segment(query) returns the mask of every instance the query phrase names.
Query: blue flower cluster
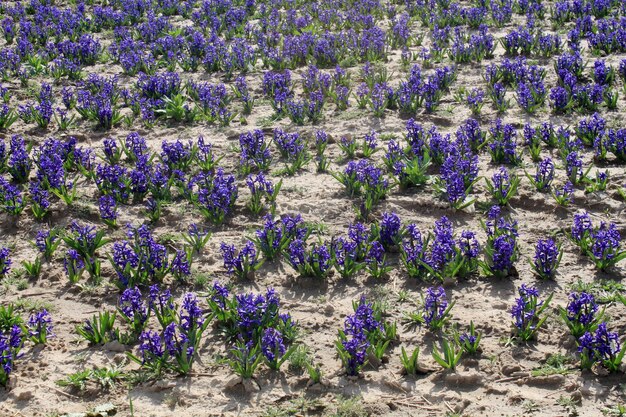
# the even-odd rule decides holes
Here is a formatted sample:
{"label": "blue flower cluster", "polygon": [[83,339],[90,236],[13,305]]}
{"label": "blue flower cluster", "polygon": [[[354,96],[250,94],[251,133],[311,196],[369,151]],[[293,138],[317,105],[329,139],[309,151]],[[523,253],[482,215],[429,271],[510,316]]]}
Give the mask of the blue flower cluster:
{"label": "blue flower cluster", "polygon": [[240,135],[239,142],[241,150],[241,164],[248,173],[251,170],[259,170],[263,171],[268,169],[271,162],[271,153],[268,144],[266,144],[263,132],[259,130],[258,130]]}
{"label": "blue flower cluster", "polygon": [[517,151],[516,137],[517,133],[514,127],[510,124],[503,124],[501,119],[496,119],[489,130],[490,138],[488,145],[488,150],[491,156],[493,162],[499,164],[503,163],[510,164],[516,164],[520,161],[520,157]]}
{"label": "blue flower cluster", "polygon": [[[280,299],[272,288],[268,289],[265,294],[240,294],[231,296],[227,288],[215,281],[209,299],[209,308],[212,313],[227,336],[235,345],[231,351],[232,358],[230,363],[237,373],[245,377],[250,378],[259,361],[264,358],[269,368],[277,370],[293,351],[293,347],[288,347],[294,340],[297,330],[297,324],[289,314],[280,314]],[[241,368],[249,369],[248,373],[244,372]]]}
{"label": "blue flower cluster", "polygon": [[440,169],[440,176],[441,180],[445,185],[445,193],[451,206],[456,209],[461,209],[471,204],[473,200],[469,198],[466,202],[467,195],[471,192],[477,177],[478,171],[478,157],[472,153],[467,143],[454,143],[447,147],[446,152],[447,154]]}
{"label": "blue flower cluster", "polygon": [[600,323],[596,329],[595,333],[587,332],[578,339],[579,344],[578,349],[581,355],[581,368],[591,368],[594,363],[598,362],[612,372],[616,372],[620,367],[625,351],[621,346],[618,333],[609,331],[606,323]]}
{"label": "blue flower cluster", "polygon": [[570,235],[572,240],[581,250],[586,255],[590,257],[598,269],[602,270],[606,270],[613,266],[622,259],[626,259],[626,250],[621,250],[621,236],[615,223],[607,223],[602,221],[599,226],[594,226],[590,216],[587,212],[579,212],[574,215],[573,223],[571,227]]}
{"label": "blue flower cluster", "polygon": [[192,199],[195,205],[208,220],[216,224],[222,224],[225,220],[227,216],[231,214],[238,196],[238,188],[233,175],[225,174],[222,168],[218,168],[214,175],[198,175],[193,183],[197,192]]}
{"label": "blue flower cluster", "polygon": [[295,239],[306,240],[310,232],[308,228],[304,225],[301,215],[292,216],[286,215],[276,220],[272,214],[268,214],[263,218],[264,222],[263,227],[255,232],[255,237],[254,242],[256,246],[263,254],[267,260],[272,261],[278,258],[288,248],[290,243]]}
{"label": "blue flower cluster", "polygon": [[518,248],[517,239],[518,235],[517,226],[517,221],[510,220],[501,214],[501,210],[499,206],[494,206],[489,210],[487,222],[483,223],[487,236],[487,241],[485,248],[486,260],[481,263],[481,267],[487,274],[497,276],[506,276],[512,272],[515,263],[518,257]]}
{"label": "blue flower cluster", "polygon": [[363,200],[359,207],[359,212],[362,217],[367,217],[377,203],[386,196],[390,188],[389,182],[385,177],[383,170],[370,162],[366,159],[362,159],[357,162],[351,160],[346,167],[343,173],[332,173],[334,178],[346,187],[346,190],[350,196],[362,196]]}
{"label": "blue flower cluster", "polygon": [[382,325],[374,316],[374,311],[371,303],[367,303],[363,296],[358,303],[354,305],[355,309],[355,313],[346,317],[343,330],[339,332],[339,336],[336,342],[337,350],[347,374],[353,376],[358,374],[365,363],[367,359],[367,353],[368,349],[371,345],[371,339],[370,334],[374,334],[380,329]]}
{"label": "blue flower cluster", "polygon": [[3,248],[0,248],[0,277],[6,277],[9,272],[11,268],[12,261],[10,257],[10,252],[9,248],[5,247],[1,247]]}
{"label": "blue flower cluster", "polygon": [[128,355],[132,360],[157,373],[169,370],[185,375],[191,372],[203,334],[209,323],[200,307],[196,296],[192,293],[184,293],[180,309],[174,303],[168,290],[161,292],[157,285],[150,287],[149,302],[150,308],[156,316],[161,327],[161,331],[145,330],[146,321],[142,321],[143,315],[147,316],[149,312],[145,306],[145,302],[141,300],[141,294],[135,290],[124,297],[122,311],[129,322],[132,330],[137,331],[141,330],[138,349],[140,356]]}
{"label": "blue flower cluster", "polygon": [[504,206],[508,204],[510,199],[516,195],[520,180],[516,175],[510,174],[508,168],[501,166],[495,171],[490,180],[486,179],[487,188],[495,201],[501,206]]}
{"label": "blue flower cluster", "polygon": [[539,291],[534,287],[529,287],[524,284],[518,288],[519,297],[515,299],[515,303],[511,310],[511,314],[513,318],[516,334],[522,341],[528,341],[534,338],[541,327],[547,318],[543,313],[548,306],[552,298],[553,294],[543,301],[539,301]]}
{"label": "blue flower cluster", "polygon": [[49,337],[54,337],[53,331],[52,318],[46,309],[44,309],[31,315],[28,320],[26,325],[27,329],[27,336],[33,343],[45,345]]}
{"label": "blue flower cluster", "polygon": [[11,327],[10,331],[6,333],[0,332],[0,386],[6,387],[10,376],[15,366],[15,362],[20,356],[20,351],[23,345],[23,335],[20,326],[16,325]]}
{"label": "blue flower cluster", "polygon": [[545,279],[549,279],[554,277],[557,271],[562,255],[562,251],[560,245],[557,245],[553,239],[539,239],[535,248],[535,253],[532,264],[533,269],[538,276]]}
{"label": "blue flower cluster", "polygon": [[145,285],[150,283],[154,280],[161,281],[166,274],[170,271],[170,263],[168,259],[168,252],[166,247],[155,240],[150,230],[145,224],[136,228],[129,226],[127,233],[129,240],[124,240],[114,243],[112,249],[111,262],[117,274],[118,280],[118,285],[122,288],[133,287],[141,284]]}
{"label": "blue flower cluster", "polygon": [[571,333],[577,340],[586,333],[595,331],[595,330],[604,317],[604,310],[598,313],[599,307],[595,300],[595,298],[592,294],[585,292],[579,293],[571,293],[569,296],[569,301],[565,309],[560,306],[559,310],[561,317],[569,329]]}
{"label": "blue flower cluster", "polygon": [[233,274],[242,279],[248,279],[252,277],[252,273],[258,268],[259,264],[257,261],[257,257],[255,245],[252,241],[247,241],[241,250],[237,251],[234,245],[229,245],[223,242],[221,243],[220,247],[223,257],[224,267],[228,272],[229,274]]}
{"label": "blue flower cluster", "polygon": [[422,312],[422,319],[426,326],[433,331],[441,329],[444,325],[448,318],[450,310],[453,304],[449,305],[447,299],[445,291],[442,287],[431,287],[427,289]]}
{"label": "blue flower cluster", "polygon": [[331,252],[326,244],[313,245],[311,249],[307,250],[304,241],[300,239],[295,239],[289,244],[288,251],[289,255],[288,260],[292,267],[297,270],[302,277],[306,277],[310,276],[320,278],[326,276],[330,271],[332,264]]}

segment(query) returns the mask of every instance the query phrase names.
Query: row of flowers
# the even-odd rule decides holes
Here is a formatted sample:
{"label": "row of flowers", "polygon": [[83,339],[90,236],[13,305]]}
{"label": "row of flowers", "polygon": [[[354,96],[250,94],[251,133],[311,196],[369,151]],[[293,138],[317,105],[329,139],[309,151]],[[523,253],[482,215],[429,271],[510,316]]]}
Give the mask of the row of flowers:
{"label": "row of flowers", "polygon": [[[261,97],[254,97],[244,76],[237,77],[231,92],[222,84],[183,82],[179,74],[174,72],[165,72],[152,75],[141,74],[133,88],[121,88],[116,77],[109,78],[91,74],[74,89],[62,87],[62,107],[56,102],[51,84],[42,83],[35,101],[20,105],[16,111],[10,107],[11,93],[6,87],[0,87],[3,103],[0,107],[0,129],[7,129],[19,118],[27,124],[34,123],[45,130],[54,120],[61,131],[75,126],[76,115],[94,123],[97,128],[109,129],[123,122],[130,126],[138,116],[146,126],[152,126],[158,120],[190,123],[196,121],[228,125],[240,113],[244,116],[251,114],[255,104]],[[407,78],[394,88],[388,82],[390,77],[384,67],[366,63],[359,73],[360,82],[352,88],[354,83],[347,71],[337,66],[332,74],[321,71],[315,66],[308,67],[301,79],[302,93],[299,99],[289,70],[282,72],[269,71],[264,73],[262,83],[264,98],[268,100],[275,112],[275,117],[287,117],[297,125],[321,120],[326,102],[334,104],[338,110],[344,110],[354,104],[359,108],[368,109],[376,116],[383,116],[387,109],[399,109],[401,113],[411,115],[421,108],[433,111],[456,78],[457,69],[453,67],[436,68],[429,76],[422,75],[422,70],[417,64],[411,67]],[[487,91],[477,87],[470,91],[460,88],[454,98],[460,102],[465,102],[474,115],[480,115],[487,94],[498,113],[503,113],[510,107],[509,88],[515,88],[515,100],[527,113],[535,113],[549,99],[552,110],[557,114],[572,112],[591,113],[599,111],[603,103],[608,110],[617,110],[619,94],[615,87],[617,74],[623,81],[626,73],[626,60],[621,62],[618,71],[601,59],[594,62],[593,85],[586,82],[585,65],[579,51],[558,56],[555,63],[558,85],[548,91],[544,85],[545,69],[536,65],[527,65],[525,58],[505,59],[499,64],[490,64],[485,71]]]}
{"label": "row of flowers", "polygon": [[[479,156],[483,149],[487,150],[494,164],[520,165],[526,150],[537,164],[535,174],[525,173],[535,190],[552,194],[557,204],[565,206],[572,201],[575,187],[585,187],[585,191],[605,191],[609,183],[608,171],[596,170],[595,176],[589,175],[593,166],[583,167],[584,147],[593,147],[595,159],[600,162],[609,161],[612,154],[616,163],[626,161],[626,129],[609,129],[600,114],[580,119],[574,131],[547,122],[536,126],[527,123],[523,128],[524,147],[518,145],[516,128],[496,118],[486,133],[475,119],[467,119],[457,130],[454,137],[440,133],[436,127],[427,128],[411,119],[407,122],[404,140],[389,139],[381,168],[372,158],[380,148],[379,134],[371,131],[361,142],[352,136],[334,140],[348,162],[342,173],[329,171],[331,160],[326,153],[332,138],[323,130],[316,131],[314,136],[315,153],[311,154],[312,139],[276,128],[270,141],[260,129],[241,134],[239,140],[239,174],[245,176],[250,195],[247,206],[255,216],[266,210],[274,210],[282,182],[274,183],[266,174],[276,159],[271,144],[275,146],[285,167],[275,174],[295,175],[315,158],[317,172],[329,172],[345,187],[349,197],[359,197],[358,210],[364,219],[397,183],[401,189],[429,184],[456,210],[473,204],[472,190],[479,179]],[[130,133],[123,142],[108,138],[103,141],[103,155],[91,148],[78,146],[74,138],[64,141],[51,138],[33,150],[21,136],[14,135],[8,145],[0,140],[0,206],[8,214],[19,215],[29,204],[36,220],[45,219],[55,198],[71,206],[76,199],[80,183],[86,190],[94,182],[98,190],[101,219],[108,224],[115,227],[118,206],[145,201],[147,218],[158,221],[163,203],[182,198],[188,200],[211,222],[221,224],[233,211],[239,193],[236,177],[223,171],[211,145],[201,137],[196,141],[162,141],[160,153],[151,152],[145,139],[136,133]],[[486,183],[489,194],[496,203],[506,205],[515,195],[521,180],[505,167],[500,167]],[[568,180],[559,187],[553,185],[557,164],[550,158],[541,155],[546,150],[557,150]],[[618,186],[617,191],[624,196],[626,191]],[[437,166],[440,175],[433,175]],[[96,162],[99,155],[103,163]],[[36,176],[31,179],[33,168]]]}
{"label": "row of flowers", "polygon": [[[334,236],[329,243],[324,243],[315,228],[303,221],[300,215],[279,217],[269,214],[264,217],[264,223],[243,246],[220,242],[224,271],[242,280],[251,279],[264,262],[274,262],[283,258],[303,278],[326,279],[334,270],[342,279],[348,279],[365,270],[374,279],[383,279],[399,263],[407,276],[427,281],[464,278],[481,273],[487,276],[504,277],[515,273],[515,265],[520,259],[517,222],[504,214],[499,206],[493,206],[482,224],[487,237],[485,244],[480,244],[474,231],[464,230],[457,234],[450,220],[445,216],[435,222],[433,231],[423,234],[414,222],[404,226],[396,213],[384,213],[380,222],[369,227],[362,223],[350,224],[347,236]],[[107,256],[114,273],[110,278],[120,289],[163,282],[167,276],[184,283],[192,274],[193,256],[200,253],[210,240],[211,233],[193,224],[183,237],[187,244],[173,252],[155,238],[147,225],[127,227],[127,239],[114,242],[105,237],[105,231],[74,222],[66,233],[54,228],[41,230],[33,244],[40,254],[35,260],[22,262],[28,274],[35,277],[40,274],[44,260],[49,267],[53,266],[54,254],[62,242],[66,245],[63,266],[70,282],[78,283],[86,271],[96,285],[109,273],[102,273],[102,262],[98,254],[100,248],[112,242]],[[595,226],[588,212],[575,213],[568,239],[600,270],[607,271],[626,258],[617,224],[602,221]],[[540,279],[555,278],[563,253],[562,246],[552,238],[538,239],[530,265]],[[10,249],[0,247],[0,277],[8,276],[12,265]]]}
{"label": "row of flowers", "polygon": [[[375,116],[383,116],[388,108],[412,115],[421,107],[433,112],[456,77],[457,67],[443,66],[422,78],[420,65],[411,65],[419,59],[424,69],[443,62],[446,55],[456,65],[493,58],[497,42],[487,26],[488,9],[492,12],[491,21],[498,27],[510,21],[514,9],[526,17],[526,26],[513,29],[499,40],[508,56],[518,56],[513,60],[505,58],[484,68],[487,91],[477,88],[466,94],[462,87],[457,98],[466,102],[473,113],[480,113],[486,93],[500,113],[510,106],[507,90],[514,87],[517,104],[528,113],[535,113],[549,99],[554,113],[595,112],[603,106],[612,111],[618,108],[617,74],[623,81],[626,71],[624,59],[615,69],[603,59],[596,60],[591,78],[584,71],[582,39],[593,53],[606,55],[625,51],[626,30],[623,20],[609,15],[611,11],[620,14],[618,1],[562,2],[552,10],[554,22],[573,22],[565,43],[558,34],[542,33],[545,10],[541,3],[507,1],[466,8],[452,2],[408,5],[402,14],[394,5],[384,12],[381,3],[369,5],[362,10],[349,8],[340,12],[332,5],[324,3],[300,17],[294,8],[283,14],[275,5],[235,6],[229,1],[217,6],[211,2],[185,2],[185,6],[160,17],[148,9],[161,7],[153,3],[139,7],[125,5],[59,8],[34,2],[27,6],[2,6],[0,30],[8,44],[0,52],[0,74],[5,81],[17,77],[26,88],[30,81],[50,75],[58,81],[66,77],[77,85],[61,88],[62,106],[56,102],[51,85],[43,81],[32,102],[10,107],[11,90],[0,86],[0,129],[8,129],[18,118],[46,129],[54,119],[63,131],[73,126],[77,114],[104,130],[124,122],[130,127],[138,117],[149,127],[159,120],[179,122],[201,121],[228,125],[238,114],[250,115],[256,98],[249,89],[245,74],[254,71],[258,60],[263,60],[262,91],[279,117],[287,116],[296,124],[319,121],[327,102],[342,111],[356,102],[359,108],[369,108]],[[393,87],[384,66],[375,66],[395,48],[402,48],[401,64],[410,75]],[[83,68],[110,61],[120,65],[122,74],[132,77],[131,88],[123,88],[116,76],[106,78],[91,72],[86,78]],[[200,67],[209,72],[221,72],[227,81],[235,79],[231,94],[223,83],[184,82],[177,69],[195,73]],[[548,90],[544,82],[546,68],[526,64],[526,56],[554,57],[557,85]],[[301,81],[302,92],[297,95],[289,69],[308,65]],[[111,44],[106,51],[97,35],[104,28],[115,28]],[[176,28],[170,21],[170,13],[191,17],[191,26]],[[426,34],[413,28],[419,19],[430,31],[429,47],[413,48],[423,43]],[[364,62],[356,83],[352,81],[347,67]],[[338,32],[322,34],[309,30],[318,25]],[[377,25],[384,22],[390,29],[386,32]],[[318,69],[335,67],[331,74]],[[233,25],[235,33],[224,29]],[[237,109],[230,104],[237,99]]]}
{"label": "row of flowers", "polygon": [[[128,288],[121,294],[117,311],[100,313],[77,327],[76,332],[91,345],[98,346],[111,341],[119,341],[127,346],[127,356],[154,378],[166,373],[189,375],[198,356],[202,339],[210,324],[221,334],[227,351],[220,361],[243,379],[252,379],[261,363],[277,372],[296,350],[301,348],[299,325],[289,314],[280,312],[280,300],[272,288],[264,294],[245,293],[231,295],[227,287],[215,282],[206,300],[207,307],[202,308],[195,293],[185,293],[179,306],[168,289],[163,291],[157,285],[151,286],[145,296],[139,288]],[[336,340],[336,351],[346,374],[352,376],[358,375],[367,363],[379,367],[400,339],[396,322],[388,320],[380,302],[368,302],[364,296],[353,303],[354,313],[347,316]],[[588,369],[597,364],[612,372],[618,372],[626,350],[622,348],[617,333],[609,331],[605,309],[601,310],[591,293],[571,293],[566,307],[558,307],[558,314],[576,341],[581,369]],[[414,326],[423,327],[439,339],[441,349],[435,344],[432,349],[433,360],[445,369],[453,370],[464,356],[480,355],[482,332],[471,322],[464,333],[450,324],[454,303],[449,303],[443,287],[432,287],[427,289],[419,309],[405,314],[409,330]],[[32,314],[26,322],[10,305],[2,308],[0,335],[0,385],[7,386],[10,375],[19,363],[25,344],[45,345],[54,337],[52,319],[46,310]],[[523,284],[518,290],[519,295],[510,311],[512,318],[512,338],[522,343],[534,341],[548,316],[548,309],[552,296],[540,301],[538,289]],[[400,360],[405,374],[415,375],[420,368],[418,347],[409,355],[402,345]],[[321,381],[321,367],[308,356],[304,360],[304,368],[313,382]],[[618,299],[626,305],[626,298],[620,295]]]}

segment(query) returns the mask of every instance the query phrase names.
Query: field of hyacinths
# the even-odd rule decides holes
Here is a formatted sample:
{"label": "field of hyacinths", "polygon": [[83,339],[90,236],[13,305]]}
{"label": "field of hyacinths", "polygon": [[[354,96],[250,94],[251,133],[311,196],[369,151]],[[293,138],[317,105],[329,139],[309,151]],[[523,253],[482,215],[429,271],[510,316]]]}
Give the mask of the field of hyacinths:
{"label": "field of hyacinths", "polygon": [[165,416],[234,415],[267,416],[626,416],[626,242],[626,2],[614,0],[86,0],[1,1],[0,14],[0,416]]}

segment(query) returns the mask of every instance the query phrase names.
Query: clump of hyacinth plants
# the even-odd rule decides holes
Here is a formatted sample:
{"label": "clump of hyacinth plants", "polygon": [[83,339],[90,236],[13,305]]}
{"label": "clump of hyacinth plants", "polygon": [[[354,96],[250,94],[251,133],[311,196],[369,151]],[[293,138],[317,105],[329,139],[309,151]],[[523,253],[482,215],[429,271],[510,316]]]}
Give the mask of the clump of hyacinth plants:
{"label": "clump of hyacinth plants", "polygon": [[563,254],[562,248],[554,240],[549,238],[550,239],[540,239],[537,243],[535,249],[535,254],[531,262],[531,266],[536,275],[543,279],[551,279],[555,276]]}
{"label": "clump of hyacinth plants", "polygon": [[104,311],[92,316],[92,319],[87,319],[80,325],[76,327],[76,332],[91,345],[103,344],[115,340],[119,340],[119,329],[114,328],[117,317],[117,312]]}
{"label": "clump of hyacinth plants", "polygon": [[330,246],[333,265],[341,277],[345,279],[348,279],[352,277],[365,267],[365,265],[359,255],[360,250],[359,246],[359,242],[352,239],[340,236],[333,239]]}
{"label": "clump of hyacinth plants", "polygon": [[274,213],[276,208],[276,200],[282,185],[282,180],[275,184],[274,184],[262,173],[256,174],[258,175],[251,174],[245,179],[250,192],[250,198],[247,204],[248,209],[254,214],[257,215],[268,208],[271,213]]}
{"label": "clump of hyacinth plants", "polygon": [[121,289],[142,285],[149,285],[154,281],[161,282],[168,273],[181,280],[190,275],[191,259],[191,251],[178,250],[170,260],[167,248],[163,245],[157,242],[149,228],[145,224],[136,228],[129,225],[127,232],[128,240],[124,240],[114,243],[112,252],[109,256],[109,260],[115,271],[118,279],[116,285]]}
{"label": "clump of hyacinth plants", "polygon": [[[142,292],[138,287],[125,289],[119,298],[117,311],[121,319],[126,322],[129,329],[129,334],[120,337],[120,339],[128,342],[135,342],[143,332],[156,306],[152,298],[144,299]],[[158,292],[158,286],[151,287],[151,297],[155,297]]]}
{"label": "clump of hyacinth plants", "polygon": [[449,319],[451,310],[455,303],[456,302],[449,303],[445,291],[442,287],[429,287],[426,292],[426,296],[423,301],[423,307],[421,313],[421,317],[422,321],[426,327],[433,332],[441,330],[445,325]]}
{"label": "clump of hyacinth plants", "polygon": [[[157,319],[160,328],[156,330],[143,330],[139,336],[138,356],[133,353],[127,354],[130,359],[156,375],[169,371],[184,375],[191,372],[203,334],[210,322],[206,317],[195,294],[191,293],[184,294],[180,307],[175,303],[169,290],[161,291],[156,284],[150,288],[148,305]],[[129,323],[131,330],[135,332],[144,327],[149,313],[146,307],[146,303],[137,298],[140,294],[134,293],[122,301],[121,311]]]}
{"label": "clump of hyacinth plants", "polygon": [[41,311],[31,314],[23,329],[28,339],[33,343],[37,345],[46,345],[49,338],[54,337],[52,321],[52,317],[46,309],[41,310]]}
{"label": "clump of hyacinth plants", "polygon": [[489,193],[498,205],[503,206],[507,205],[511,199],[516,195],[520,182],[520,178],[514,174],[510,174],[506,167],[501,166],[492,176],[490,180],[485,178],[487,188]]}
{"label": "clump of hyacinth plants", "polygon": [[388,180],[385,178],[383,170],[365,159],[357,161],[350,161],[343,172],[330,173],[335,179],[345,186],[346,190],[350,197],[362,197],[362,201],[358,207],[358,212],[361,217],[366,218],[379,201],[385,198],[391,187]]}
{"label": "clump of hyacinth plants", "polygon": [[325,154],[328,144],[328,134],[322,130],[318,130],[315,134],[315,144],[316,152],[315,159],[317,168],[315,169],[320,173],[327,172],[330,163],[329,159]]}
{"label": "clump of hyacinth plants", "polygon": [[373,278],[379,279],[384,278],[391,268],[387,261],[386,251],[395,249],[395,242],[400,238],[401,226],[399,217],[394,213],[384,213],[380,225],[372,225],[369,231],[365,224],[357,222],[348,226],[348,236],[341,236],[333,238],[330,244],[330,259],[335,269],[342,278],[349,278],[365,268]]}
{"label": "clump of hyacinth plants", "polygon": [[240,149],[240,169],[243,174],[248,174],[254,171],[267,171],[269,168],[272,161],[270,146],[261,130],[255,130],[253,131],[242,134],[239,139]]}
{"label": "clump of hyacinth plants", "polygon": [[[426,297],[423,297],[423,305],[418,311],[407,314],[406,320],[409,327],[425,325],[429,331],[438,333],[443,329],[450,319],[450,313],[455,303],[449,303],[445,291],[443,287],[431,287],[426,290]],[[475,333],[472,322],[469,336],[465,334],[460,336],[453,332],[453,337],[451,341],[445,335],[441,341],[441,351],[433,345],[432,358],[445,369],[454,369],[459,361],[466,348],[471,352],[475,352],[478,347],[480,340],[480,336]],[[403,349],[402,360],[405,367],[407,366],[406,359],[406,354]],[[459,337],[464,338],[461,344]]]}
{"label": "clump of hyacinth plants", "polygon": [[489,131],[489,139],[487,143],[487,149],[491,156],[492,162],[499,164],[507,164],[516,165],[521,162],[521,156],[517,149],[516,136],[517,134],[515,128],[510,124],[503,124],[501,119],[496,119]]}
{"label": "clump of hyacinth plants", "polygon": [[618,333],[609,331],[606,323],[599,323],[595,332],[587,332],[577,340],[579,344],[578,348],[581,358],[581,369],[589,369],[597,362],[610,372],[615,372],[619,371],[622,361],[626,353],[626,345],[621,346]]}
{"label": "clump of hyacinth plants", "polygon": [[34,345],[46,345],[49,338],[54,337],[52,319],[50,315],[46,309],[31,314],[26,321],[16,312],[13,304],[8,304],[0,307],[0,386],[5,387],[8,385],[10,376],[17,364],[16,362],[24,355],[20,353],[26,342],[30,342]]}
{"label": "clump of hyacinth plants", "polygon": [[373,241],[369,246],[365,260],[366,262],[366,269],[373,278],[378,279],[383,279],[392,268],[387,262],[384,248],[381,243],[377,241]]}
{"label": "clump of hyacinth plants", "polygon": [[11,269],[12,261],[10,254],[10,249],[6,247],[2,247],[0,250],[0,278],[5,278],[8,274]]}
{"label": "clump of hyacinth plants", "polygon": [[436,221],[431,240],[431,244],[429,260],[429,265],[434,276],[441,280],[458,277],[464,278],[478,270],[478,256],[480,252],[480,247],[474,233],[467,230],[462,231],[459,238],[455,238],[453,226],[449,219],[444,215],[440,220]]}
{"label": "clump of hyacinth plants", "polygon": [[358,302],[353,302],[354,313],[346,317],[343,330],[339,330],[335,344],[337,352],[347,375],[352,376],[358,375],[370,356],[378,361],[382,359],[389,345],[396,337],[396,324],[383,321],[381,307],[378,303],[368,303],[363,295]]}
{"label": "clump of hyacinth plants", "polygon": [[526,172],[526,176],[533,185],[537,191],[542,192],[546,192],[550,190],[552,182],[554,177],[555,170],[555,166],[550,158],[546,158],[539,162],[537,166],[535,175],[532,176]]}
{"label": "clump of hyacinth plants", "polygon": [[599,226],[594,226],[590,215],[586,212],[579,212],[574,215],[573,223],[571,227],[570,236],[571,240],[580,248],[582,253],[591,259],[599,270],[606,271],[622,260],[626,259],[626,250],[621,249],[621,236],[615,223],[608,223],[601,221]]}
{"label": "clump of hyacinth plants", "polygon": [[464,230],[459,238],[455,237],[453,225],[447,217],[443,216],[440,220],[436,221],[433,232],[424,239],[414,223],[405,227],[404,240],[401,246],[402,261],[410,276],[420,278],[433,278],[441,280],[466,277],[478,270],[479,262],[480,247],[474,233],[470,231]]}
{"label": "clump of hyacinth plants", "polygon": [[97,250],[110,241],[105,236],[105,230],[97,230],[95,226],[86,225],[82,225],[74,221],[71,225],[69,230],[63,236],[63,240],[69,248],[65,260],[65,268],[71,283],[77,282],[80,278],[83,269],[87,270],[94,281],[99,282],[101,276],[100,273],[101,263],[96,254]]}
{"label": "clump of hyacinth plants", "polygon": [[413,278],[426,278],[431,270],[430,266],[428,264],[427,252],[428,240],[423,238],[421,233],[415,224],[409,224],[405,228],[401,245],[401,259],[403,264],[406,269],[409,276]]}
{"label": "clump of hyacinth plants", "polygon": [[224,267],[229,274],[233,274],[240,279],[252,279],[255,271],[261,266],[263,262],[257,260],[257,254],[255,246],[252,241],[247,241],[245,245],[239,250],[236,249],[235,245],[230,245],[223,242],[220,245],[220,251],[222,252]]}
{"label": "clump of hyacinth plants", "polygon": [[182,236],[185,241],[194,252],[200,254],[210,239],[212,235],[208,230],[204,230],[195,223],[189,225],[187,233],[182,235]]}
{"label": "clump of hyacinth plants", "polygon": [[295,347],[293,343],[297,337],[298,327],[289,314],[280,312],[280,299],[273,289],[268,289],[265,294],[244,293],[231,295],[227,288],[216,282],[213,286],[207,299],[209,310],[218,327],[224,335],[227,342],[231,347],[225,361],[237,375],[245,379],[252,378],[256,369],[264,361],[270,369],[278,370],[293,352]]}
{"label": "clump of hyacinth plants", "polygon": [[266,260],[273,261],[283,255],[293,240],[297,239],[305,241],[309,235],[310,231],[303,221],[301,215],[284,215],[280,218],[276,218],[270,213],[263,217],[264,222],[262,228],[256,230],[253,240],[256,247],[263,255]]}
{"label": "clump of hyacinth plants", "polygon": [[276,145],[281,155],[286,161],[285,167],[282,172],[290,176],[294,175],[309,162],[311,158],[307,150],[307,144],[303,137],[298,133],[289,133],[285,132],[281,129],[277,128],[274,132],[274,137],[273,141]]}
{"label": "clump of hyacinth plants", "polygon": [[469,355],[474,355],[479,352],[480,348],[480,342],[482,337],[482,333],[476,330],[474,323],[471,321],[468,331],[461,333],[455,329],[453,333],[454,340],[459,347],[461,348],[463,352]]}
{"label": "clump of hyacinth plants", "polygon": [[6,387],[8,383],[10,374],[11,374],[15,366],[15,362],[20,356],[20,352],[23,345],[23,337],[22,330],[19,325],[15,325],[5,334],[4,332],[0,332],[0,386]]}
{"label": "clump of hyacinth plants", "polygon": [[515,299],[515,303],[511,310],[511,314],[515,331],[515,337],[524,342],[529,341],[535,338],[537,333],[548,317],[545,313],[553,296],[553,294],[543,301],[539,301],[539,291],[534,287],[529,287],[524,284],[518,288],[519,297]]}
{"label": "clump of hyacinth plants", "polygon": [[385,251],[390,252],[397,251],[402,241],[403,234],[401,218],[396,213],[390,212],[384,212],[380,221],[379,224],[373,224],[371,234],[372,238],[380,242]]}
{"label": "clump of hyacinth plants", "polygon": [[229,174],[224,173],[223,168],[219,168],[213,173],[200,173],[189,182],[191,201],[205,218],[212,223],[218,225],[222,224],[226,219],[233,212],[235,203],[238,197],[238,188],[234,176]]}
{"label": "clump of hyacinth plants", "polygon": [[313,244],[312,247],[308,248],[305,241],[298,239],[294,239],[289,245],[285,257],[291,266],[296,269],[301,277],[312,277],[320,279],[326,277],[330,272],[333,264],[332,260],[331,251],[326,244]]}
{"label": "clump of hyacinth plants", "polygon": [[55,252],[63,240],[60,237],[61,231],[57,228],[50,229],[43,229],[38,231],[34,242],[31,242],[31,244],[43,257],[46,261],[50,261]]}
{"label": "clump of hyacinth plants", "polygon": [[484,273],[489,276],[505,277],[513,271],[514,265],[518,258],[518,248],[517,239],[518,235],[517,226],[517,221],[511,220],[502,215],[500,206],[492,206],[488,213],[488,221],[482,223],[487,235],[487,241],[485,245],[485,260],[480,260],[480,266]]}
{"label": "clump of hyacinth plants", "polygon": [[590,332],[594,332],[602,321],[605,315],[604,310],[600,311],[593,295],[585,292],[578,293],[572,292],[569,296],[569,300],[566,308],[559,307],[559,313],[563,321],[566,325],[572,335],[577,340],[586,333]]}
{"label": "clump of hyacinth plants", "polygon": [[[479,181],[478,172],[478,157],[471,152],[470,144],[464,141],[458,141],[448,144],[447,148],[443,149],[444,156],[441,164],[439,177],[435,177],[434,186],[436,192],[445,196],[450,206],[456,210],[461,210],[470,206],[474,203],[475,199],[470,196],[474,185]],[[433,154],[433,140],[431,140],[431,154]]]}

